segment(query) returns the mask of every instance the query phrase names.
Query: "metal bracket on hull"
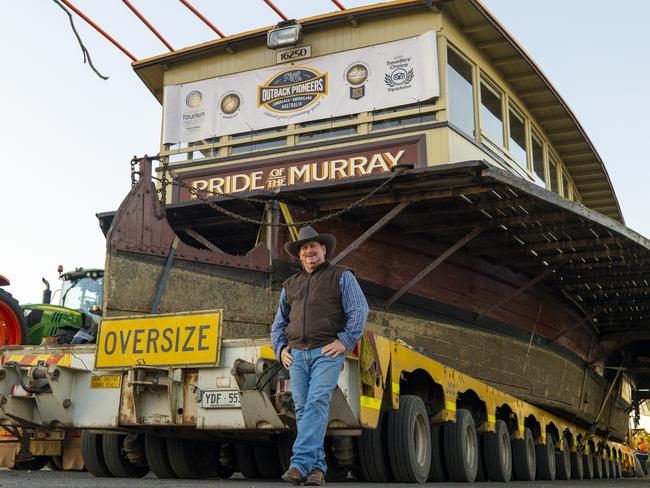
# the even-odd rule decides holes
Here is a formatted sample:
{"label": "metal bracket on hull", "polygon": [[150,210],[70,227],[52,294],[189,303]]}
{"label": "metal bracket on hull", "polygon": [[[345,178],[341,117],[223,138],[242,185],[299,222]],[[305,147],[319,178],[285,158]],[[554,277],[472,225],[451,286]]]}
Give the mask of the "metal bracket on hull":
{"label": "metal bracket on hull", "polygon": [[386,303],[385,308],[388,308],[405,293],[441,264],[455,252],[478,235],[484,230],[484,227],[477,227],[450,247],[406,284],[389,299]]}

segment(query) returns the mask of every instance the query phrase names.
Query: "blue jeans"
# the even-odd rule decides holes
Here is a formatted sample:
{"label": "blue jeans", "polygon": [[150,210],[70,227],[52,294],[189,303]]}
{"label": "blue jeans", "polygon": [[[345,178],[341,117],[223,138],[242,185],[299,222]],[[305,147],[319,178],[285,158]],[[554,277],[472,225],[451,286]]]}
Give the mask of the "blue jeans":
{"label": "blue jeans", "polygon": [[291,349],[293,361],[290,367],[291,384],[296,416],[297,428],[297,437],[294,443],[290,465],[306,476],[316,467],[326,473],[327,467],[323,445],[328,423],[330,401],[338,380],[345,358],[345,354],[341,354],[335,358],[326,356],[321,353],[321,347],[308,350]]}

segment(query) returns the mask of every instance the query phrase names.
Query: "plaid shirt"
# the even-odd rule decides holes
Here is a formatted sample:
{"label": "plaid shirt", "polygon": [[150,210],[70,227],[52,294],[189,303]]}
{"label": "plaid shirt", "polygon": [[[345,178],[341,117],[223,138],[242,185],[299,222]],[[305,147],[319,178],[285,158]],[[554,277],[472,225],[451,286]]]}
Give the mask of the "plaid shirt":
{"label": "plaid shirt", "polygon": [[[357,281],[352,272],[346,270],[341,276],[339,283],[341,294],[341,304],[347,319],[345,329],[337,334],[338,338],[345,346],[348,351],[352,351],[361,336],[369,310],[367,302]],[[284,333],[289,321],[290,306],[284,287],[281,292],[279,306],[272,327],[271,334],[273,349],[279,361],[282,348],[289,343]]]}

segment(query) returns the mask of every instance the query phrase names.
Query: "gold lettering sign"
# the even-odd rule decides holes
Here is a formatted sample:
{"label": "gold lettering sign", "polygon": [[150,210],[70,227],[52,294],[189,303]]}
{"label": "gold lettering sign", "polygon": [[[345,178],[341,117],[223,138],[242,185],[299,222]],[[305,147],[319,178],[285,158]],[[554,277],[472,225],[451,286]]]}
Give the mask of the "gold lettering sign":
{"label": "gold lettering sign", "polygon": [[[254,164],[229,165],[227,172],[222,169],[204,170],[184,173],[184,182],[205,195],[245,193],[264,190],[269,191],[300,185],[317,185],[325,182],[385,173],[398,164],[408,164],[419,166],[423,165],[423,138],[419,137],[400,144],[391,141],[390,145],[366,145],[346,148],[346,153],[341,153],[340,149],[328,157],[322,152],[310,158],[310,154],[292,156],[293,160],[283,161],[276,159],[259,162]],[[182,188],[173,200],[178,201],[197,199],[196,195]]]}

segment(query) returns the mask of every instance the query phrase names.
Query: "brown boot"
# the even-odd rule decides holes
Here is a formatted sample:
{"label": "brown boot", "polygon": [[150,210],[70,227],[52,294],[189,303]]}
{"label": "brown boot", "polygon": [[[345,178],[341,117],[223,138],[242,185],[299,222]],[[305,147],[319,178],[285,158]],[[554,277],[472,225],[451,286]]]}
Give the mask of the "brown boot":
{"label": "brown boot", "polygon": [[283,481],[291,483],[294,485],[301,485],[304,480],[304,478],[300,471],[294,467],[290,467],[281,477]]}
{"label": "brown boot", "polygon": [[325,486],[325,473],[321,470],[315,467],[311,472],[306,479],[304,484],[307,486]]}

